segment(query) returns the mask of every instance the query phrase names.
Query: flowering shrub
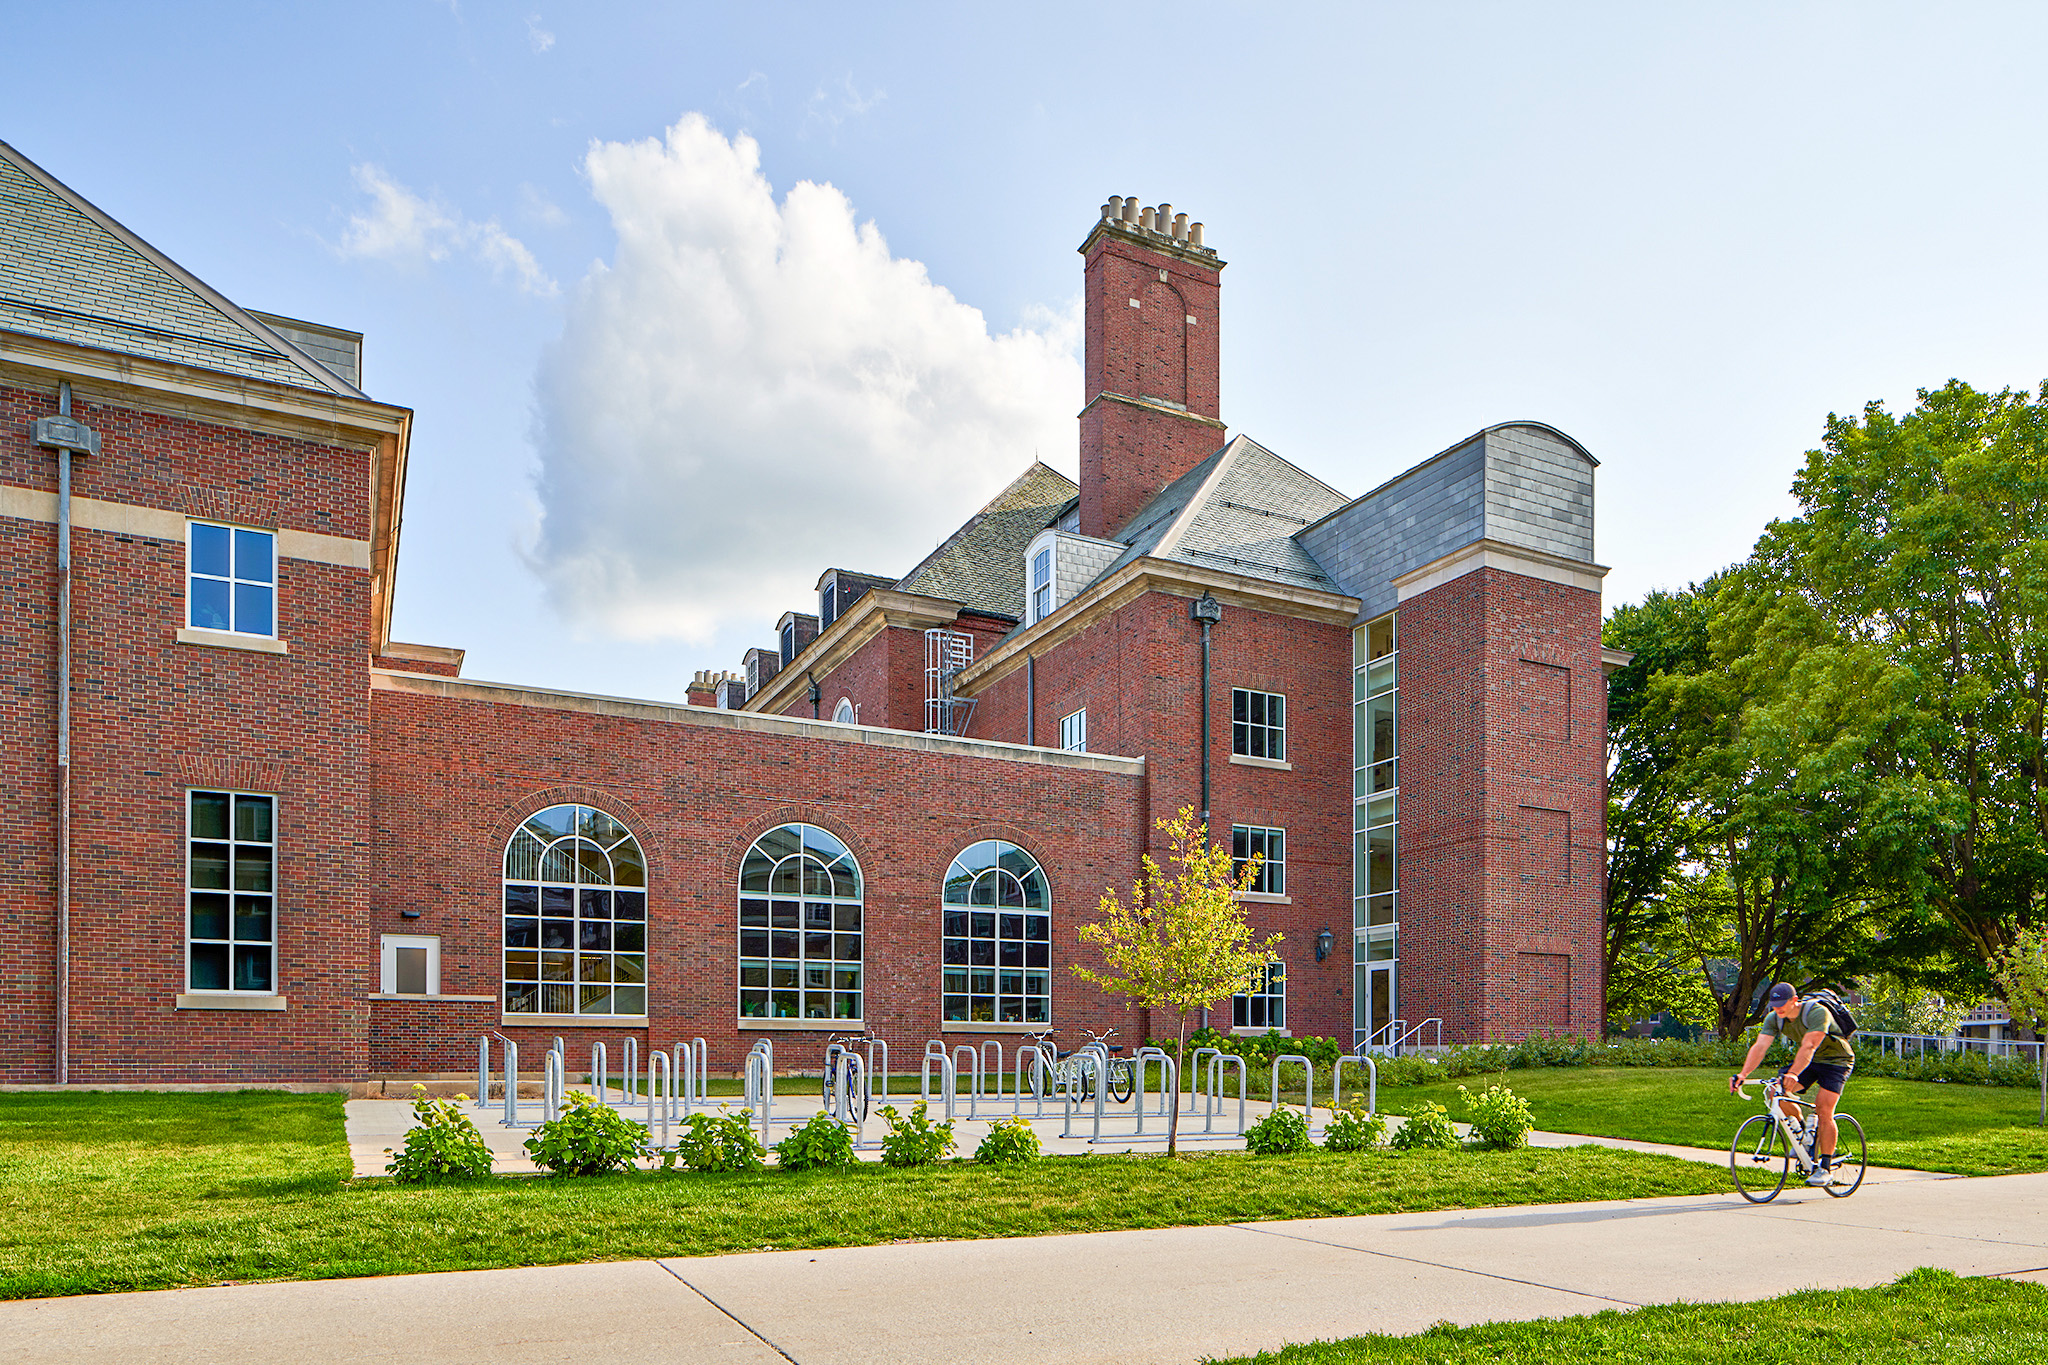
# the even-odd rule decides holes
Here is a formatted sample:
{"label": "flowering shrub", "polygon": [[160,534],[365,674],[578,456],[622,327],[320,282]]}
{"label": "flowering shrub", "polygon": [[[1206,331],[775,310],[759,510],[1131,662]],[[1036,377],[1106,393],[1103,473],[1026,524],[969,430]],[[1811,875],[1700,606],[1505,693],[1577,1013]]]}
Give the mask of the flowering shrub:
{"label": "flowering shrub", "polygon": [[1245,1131],[1246,1150],[1259,1155],[1276,1155],[1314,1150],[1314,1144],[1310,1137],[1306,1118],[1299,1112],[1280,1105]]}
{"label": "flowering shrub", "polygon": [[461,1109],[462,1095],[452,1100],[431,1099],[422,1085],[413,1086],[414,1125],[407,1133],[402,1150],[385,1149],[393,1158],[386,1171],[401,1183],[424,1183],[450,1179],[484,1178],[492,1175],[493,1155],[470,1118]]}
{"label": "flowering shrub", "polygon": [[926,1119],[926,1102],[920,1099],[907,1116],[900,1115],[893,1106],[883,1106],[880,1112],[889,1125],[882,1144],[882,1162],[890,1167],[909,1167],[936,1163],[954,1150],[956,1144],[951,1121],[934,1126]]}
{"label": "flowering shrub", "polygon": [[1504,1085],[1495,1084],[1475,1097],[1464,1085],[1457,1087],[1467,1112],[1472,1134],[1483,1146],[1503,1150],[1526,1146],[1527,1135],[1534,1127],[1533,1113],[1526,1101]]}
{"label": "flowering shrub", "polygon": [[774,1147],[780,1169],[787,1171],[846,1168],[857,1164],[850,1133],[845,1125],[821,1110],[813,1118],[794,1130]]}
{"label": "flowering shrub", "polygon": [[650,1149],[648,1129],[579,1091],[565,1093],[560,1117],[541,1124],[523,1145],[537,1166],[555,1175],[596,1175],[626,1168]]}
{"label": "flowering shrub", "polygon": [[1029,1123],[1020,1117],[993,1122],[988,1133],[975,1151],[974,1161],[984,1164],[1026,1163],[1037,1158],[1041,1152],[1040,1139]]}
{"label": "flowering shrub", "polygon": [[1445,1108],[1433,1102],[1424,1102],[1393,1134],[1390,1145],[1397,1150],[1457,1150],[1461,1145],[1461,1139]]}

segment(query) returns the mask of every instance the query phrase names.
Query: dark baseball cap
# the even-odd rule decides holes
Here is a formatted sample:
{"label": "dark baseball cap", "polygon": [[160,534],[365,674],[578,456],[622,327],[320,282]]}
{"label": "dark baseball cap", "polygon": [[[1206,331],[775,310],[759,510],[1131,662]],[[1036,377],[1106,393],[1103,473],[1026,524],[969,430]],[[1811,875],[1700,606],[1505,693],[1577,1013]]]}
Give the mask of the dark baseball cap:
{"label": "dark baseball cap", "polygon": [[1781,982],[1773,986],[1767,998],[1767,1008],[1776,1009],[1797,999],[1797,993],[1792,984]]}

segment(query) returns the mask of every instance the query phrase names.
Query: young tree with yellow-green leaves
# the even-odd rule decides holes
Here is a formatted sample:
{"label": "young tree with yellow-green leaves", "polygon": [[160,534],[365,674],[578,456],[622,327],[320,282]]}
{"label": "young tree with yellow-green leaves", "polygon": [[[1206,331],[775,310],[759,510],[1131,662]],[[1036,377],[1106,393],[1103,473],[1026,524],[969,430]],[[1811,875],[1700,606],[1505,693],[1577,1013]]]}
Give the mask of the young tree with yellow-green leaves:
{"label": "young tree with yellow-green leaves", "polygon": [[[1074,965],[1075,974],[1146,1009],[1171,1011],[1177,1019],[1177,1055],[1183,1056],[1188,1013],[1247,989],[1284,937],[1276,933],[1256,942],[1237,895],[1253,886],[1261,861],[1255,854],[1233,879],[1229,849],[1209,843],[1207,829],[1192,807],[1184,807],[1173,817],[1155,822],[1169,839],[1168,871],[1147,853],[1126,905],[1111,888],[1099,900],[1100,922],[1081,926],[1080,938],[1103,948],[1104,970]],[[1176,1153],[1179,1104],[1170,1105],[1168,1155]]]}

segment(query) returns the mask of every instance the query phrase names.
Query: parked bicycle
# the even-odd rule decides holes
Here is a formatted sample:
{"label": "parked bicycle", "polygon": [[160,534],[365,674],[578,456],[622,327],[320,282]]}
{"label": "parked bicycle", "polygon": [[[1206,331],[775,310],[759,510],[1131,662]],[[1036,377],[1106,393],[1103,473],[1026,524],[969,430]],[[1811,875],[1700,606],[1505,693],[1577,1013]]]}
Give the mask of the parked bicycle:
{"label": "parked bicycle", "polygon": [[[821,1092],[826,1113],[857,1128],[864,1124],[868,1114],[870,1088],[866,1076],[866,1059],[856,1048],[872,1041],[872,1034],[828,1035],[825,1040],[825,1064],[823,1068]],[[835,1044],[840,1050],[834,1053]]]}
{"label": "parked bicycle", "polygon": [[[1811,1103],[1785,1094],[1778,1078],[1763,1081],[1764,1112],[1748,1117],[1738,1129],[1730,1149],[1730,1169],[1738,1192],[1750,1203],[1769,1203],[1781,1191],[1795,1166],[1804,1178],[1815,1166],[1813,1147],[1818,1120]],[[1837,1110],[1838,1142],[1829,1184],[1822,1186],[1831,1197],[1846,1198],[1860,1188],[1866,1169],[1867,1154],[1863,1129],[1855,1117]],[[1797,1118],[1785,1111],[1786,1103],[1800,1112]],[[1741,1092],[1747,1099],[1749,1082],[1742,1083]]]}
{"label": "parked bicycle", "polygon": [[[1133,1061],[1121,1056],[1124,1047],[1110,1042],[1117,1030],[1112,1029],[1100,1034],[1082,1028],[1090,1041],[1078,1050],[1061,1051],[1053,1041],[1057,1030],[1048,1029],[1027,1036],[1027,1045],[1035,1045],[1053,1060],[1051,1070],[1051,1095],[1069,1094],[1078,1102],[1094,1098],[1098,1065],[1083,1060],[1091,1053],[1097,1053],[1108,1097],[1120,1103],[1128,1101],[1135,1091],[1136,1070]],[[1029,1067],[1026,1083],[1035,1099],[1044,1097],[1043,1068]]]}

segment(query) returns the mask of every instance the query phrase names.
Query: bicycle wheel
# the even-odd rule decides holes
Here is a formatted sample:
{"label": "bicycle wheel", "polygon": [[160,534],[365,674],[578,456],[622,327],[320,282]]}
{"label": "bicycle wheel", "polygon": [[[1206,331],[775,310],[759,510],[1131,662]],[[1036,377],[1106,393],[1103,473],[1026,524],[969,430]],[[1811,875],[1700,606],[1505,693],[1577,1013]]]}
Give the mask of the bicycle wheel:
{"label": "bicycle wheel", "polygon": [[1111,1099],[1119,1103],[1128,1102],[1134,1092],[1133,1067],[1129,1061],[1117,1060],[1111,1063],[1108,1074],[1108,1093]]}
{"label": "bicycle wheel", "polygon": [[1785,1184],[1791,1167],[1792,1153],[1777,1124],[1768,1115],[1758,1114],[1750,1117],[1740,1126],[1731,1145],[1729,1163],[1736,1190],[1750,1203],[1766,1203],[1775,1198]]}
{"label": "bicycle wheel", "polygon": [[868,1087],[865,1081],[865,1063],[858,1055],[847,1054],[843,1079],[843,1105],[845,1121],[857,1128],[864,1124],[867,1116],[869,1103]]}
{"label": "bicycle wheel", "polygon": [[1867,1157],[1864,1134],[1859,1121],[1852,1116],[1838,1112],[1835,1117],[1838,1131],[1836,1153],[1833,1170],[1838,1181],[1853,1174],[1853,1178],[1842,1184],[1832,1183],[1824,1188],[1831,1197],[1846,1198],[1859,1188],[1864,1179]]}

